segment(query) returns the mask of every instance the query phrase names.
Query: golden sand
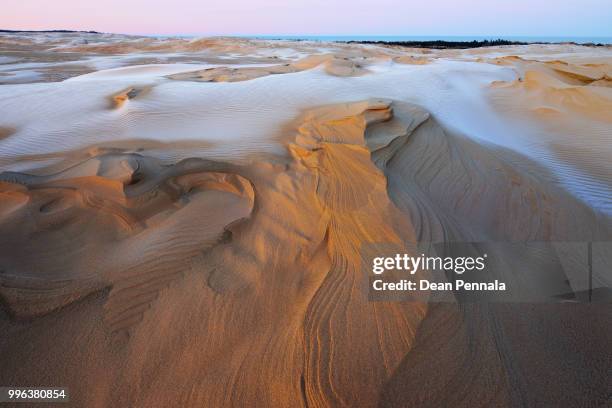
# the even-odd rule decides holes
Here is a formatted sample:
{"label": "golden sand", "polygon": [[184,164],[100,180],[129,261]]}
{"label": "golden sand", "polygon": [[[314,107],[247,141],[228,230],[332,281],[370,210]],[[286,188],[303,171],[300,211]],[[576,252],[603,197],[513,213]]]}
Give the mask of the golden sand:
{"label": "golden sand", "polygon": [[[43,152],[32,143],[15,144],[14,153],[0,156],[0,296],[5,311],[0,319],[1,384],[68,386],[72,403],[81,406],[205,406],[294,407],[463,406],[566,405],[605,401],[606,363],[599,356],[609,356],[610,308],[587,305],[472,304],[459,299],[447,304],[420,302],[375,302],[368,300],[363,246],[392,245],[407,251],[417,242],[606,241],[612,236],[612,218],[553,181],[552,169],[520,152],[484,144],[444,125],[430,111],[410,101],[373,97],[306,107],[289,120],[278,120],[282,112],[262,113],[281,123],[257,145],[240,139],[212,140],[184,138],[184,123],[215,108],[195,103],[195,96],[184,93],[184,110],[174,116],[161,112],[177,139],[147,138],[144,125],[125,137],[84,134],[79,144],[67,139]],[[606,186],[612,188],[612,170],[605,160],[610,144],[601,146],[600,156],[571,148],[570,131],[555,129],[556,115],[571,115],[584,147],[611,138],[610,63],[599,57],[590,62],[536,61],[509,52],[506,57],[441,50],[440,56],[515,69],[516,79],[496,82],[487,87],[491,105],[510,116],[536,121],[554,136],[553,150]],[[225,92],[279,75],[289,78],[315,70],[338,81],[359,81],[394,63],[428,67],[438,54],[401,55],[401,48],[345,46],[326,52],[262,66],[221,66],[166,72],[167,67],[150,66],[156,80],[148,83],[140,70],[110,72],[79,83],[102,87],[100,100],[81,109],[129,128],[131,121],[164,103],[162,85],[177,93],[190,85],[203,94],[212,86],[226,85]],[[268,43],[223,39],[190,41],[139,39],[87,45],[66,45],[61,51],[116,54],[140,51],[194,52],[205,48],[218,54],[275,49]],[[546,284],[572,286],[575,278],[558,272],[549,252],[526,249],[502,255],[514,269],[527,273],[534,268],[548,272]],[[8,117],[0,117],[0,147],[31,130]],[[225,144],[224,156],[207,154],[219,144]],[[77,125],[109,130],[95,121]],[[252,121],[244,120],[244,127],[258,135]],[[259,99],[265,107],[270,94]]]}

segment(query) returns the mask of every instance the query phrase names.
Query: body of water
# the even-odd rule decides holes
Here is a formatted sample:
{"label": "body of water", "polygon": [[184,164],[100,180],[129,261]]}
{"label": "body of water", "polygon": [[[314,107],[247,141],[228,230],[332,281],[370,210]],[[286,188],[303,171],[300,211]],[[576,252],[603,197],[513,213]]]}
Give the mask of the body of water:
{"label": "body of water", "polygon": [[585,37],[563,36],[505,36],[501,35],[483,36],[388,36],[366,35],[339,35],[335,36],[303,35],[263,35],[261,36],[249,36],[250,38],[269,39],[296,40],[325,41],[383,41],[387,42],[410,41],[434,41],[438,40],[447,41],[477,41],[503,39],[504,40],[526,42],[543,42],[558,43],[563,42],[612,44],[612,37]]}

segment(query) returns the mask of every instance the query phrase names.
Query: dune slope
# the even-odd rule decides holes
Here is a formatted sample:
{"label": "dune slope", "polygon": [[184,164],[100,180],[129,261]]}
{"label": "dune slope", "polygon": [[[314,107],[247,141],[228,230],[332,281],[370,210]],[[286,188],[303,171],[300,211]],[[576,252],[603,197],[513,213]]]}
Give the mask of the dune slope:
{"label": "dune slope", "polygon": [[[446,403],[469,406],[506,405],[532,390],[513,383],[533,361],[515,349],[518,340],[503,327],[519,324],[508,309],[442,305],[432,308],[421,302],[368,302],[361,248],[364,244],[391,243],[403,248],[408,242],[469,239],[562,239],[566,233],[608,231],[583,206],[559,190],[547,189],[490,153],[445,132],[424,110],[412,105],[373,100],[312,109],[296,120],[286,141],[289,155],[285,160],[237,166],[194,158],[163,167],[150,158],[132,154],[104,154],[48,177],[5,172],[2,176],[2,230],[12,229],[13,242],[3,244],[2,300],[13,318],[2,323],[8,335],[2,342],[7,370],[2,370],[3,381],[32,384],[59,379],[71,388],[76,402],[88,405],[166,406],[170,404],[217,406],[402,406],[406,403],[442,402],[428,397],[436,388],[428,380],[429,367],[437,367],[453,377],[452,393],[444,392]],[[529,216],[518,214],[500,223],[496,211],[511,212],[503,203],[514,201],[500,194],[521,195],[531,203]],[[563,211],[584,212],[581,225],[567,225]],[[439,349],[438,342],[421,340],[433,331],[452,342]],[[563,331],[584,340],[574,329],[576,322],[563,321]],[[476,183],[481,166],[499,169]],[[28,331],[19,330],[24,318],[38,317]],[[47,363],[33,374],[31,367],[41,358],[45,352]],[[569,395],[581,401],[586,391],[577,386]],[[544,401],[557,401],[556,393],[540,393]],[[548,362],[549,351],[542,349],[534,353]],[[35,345],[27,355],[21,347],[25,341]],[[32,222],[24,222],[25,214],[38,213]],[[526,225],[516,225],[517,218],[531,221]],[[586,368],[592,363],[584,350]],[[476,161],[471,155],[490,155]],[[43,339],[56,332],[53,342]]]}
{"label": "dune slope", "polygon": [[[28,35],[0,37],[0,50],[9,54],[0,69],[0,121],[0,384],[68,387],[72,406],[186,407],[477,407],[606,406],[610,397],[612,288],[611,262],[612,206],[610,51],[565,45],[459,50],[421,50],[369,45],[229,39],[158,39],[95,34],[88,36],[49,34],[42,39]],[[527,289],[501,300],[493,295],[450,294],[442,301],[432,291],[415,300],[371,295],[370,256],[390,251],[450,255],[458,242],[471,254],[489,253],[498,263],[482,280],[500,279]],[[587,241],[594,246],[592,283],[584,262]]]}

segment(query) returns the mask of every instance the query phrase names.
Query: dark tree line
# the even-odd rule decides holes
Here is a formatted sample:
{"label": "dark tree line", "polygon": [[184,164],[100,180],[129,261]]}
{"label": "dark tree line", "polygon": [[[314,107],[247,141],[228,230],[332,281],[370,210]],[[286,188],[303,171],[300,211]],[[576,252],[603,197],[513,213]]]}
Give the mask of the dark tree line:
{"label": "dark tree line", "polygon": [[[514,45],[543,44],[551,44],[546,42],[529,42],[513,41],[501,39],[494,39],[496,40],[451,41],[438,40],[424,41],[349,41],[346,43],[372,44],[383,45],[390,45],[417,48],[446,49],[461,49],[485,47],[495,46]],[[604,44],[585,43],[581,45],[594,46],[604,46]]]}

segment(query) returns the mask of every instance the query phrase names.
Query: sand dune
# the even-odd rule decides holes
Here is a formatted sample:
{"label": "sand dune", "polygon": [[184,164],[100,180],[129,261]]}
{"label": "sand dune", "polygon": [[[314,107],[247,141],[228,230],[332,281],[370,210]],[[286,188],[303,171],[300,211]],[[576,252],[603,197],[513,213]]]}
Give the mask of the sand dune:
{"label": "sand dune", "polygon": [[[560,61],[529,61],[519,58],[513,58],[512,63],[520,74],[518,79],[508,82],[497,82],[493,84],[493,101],[508,114],[516,118],[532,117],[538,123],[540,138],[540,142],[546,144],[555,154],[559,174],[567,174],[565,184],[578,193],[591,195],[593,201],[600,202],[603,210],[608,212],[612,209],[607,186],[612,185],[612,167],[607,164],[608,159],[612,154],[608,141],[609,129],[612,118],[612,92],[605,84],[609,74],[609,66],[604,64],[573,64]],[[594,176],[597,181],[587,179],[577,174],[576,169]]]}
{"label": "sand dune", "polygon": [[[3,298],[16,318],[47,313],[95,290],[111,289],[102,304],[91,299],[83,305],[100,318],[101,325],[117,335],[130,333],[131,350],[124,363],[116,366],[124,375],[104,380],[114,389],[113,400],[129,405],[165,406],[183,395],[178,389],[172,392],[153,391],[170,382],[177,373],[196,388],[184,402],[205,405],[247,404],[256,401],[262,405],[376,406],[387,379],[398,381],[397,364],[408,354],[427,306],[419,303],[369,303],[364,291],[360,246],[381,241],[403,245],[403,241],[480,239],[484,229],[490,239],[565,239],[568,230],[584,231],[585,239],[607,236],[610,227],[599,224],[587,209],[572,201],[562,191],[549,191],[550,196],[530,207],[530,216],[513,215],[502,203],[513,201],[497,194],[492,202],[480,200],[479,209],[461,193],[455,198],[467,213],[458,212],[449,185],[470,186],[468,192],[483,197],[483,188],[496,179],[509,187],[490,186],[509,195],[529,194],[535,183],[540,191],[545,187],[509,169],[481,187],[466,180],[483,170],[454,166],[455,160],[436,159],[430,155],[448,154],[449,148],[464,156],[456,165],[468,162],[466,154],[480,148],[449,138],[420,108],[381,100],[313,109],[296,121],[297,134],[286,141],[290,154],[286,164],[254,164],[240,168],[192,159],[160,172],[153,162],[134,155],[105,155],[49,177],[28,177],[14,172],[3,176],[10,183],[19,182],[45,198],[30,195],[26,209],[15,204],[3,212],[3,225],[24,220],[20,210],[41,211],[39,224],[50,214],[75,217],[33,241],[30,239],[22,250],[62,255],[62,266],[70,253],[70,242],[59,236],[96,237],[95,248],[104,248],[104,241],[113,241],[113,257],[94,259],[92,265],[115,272],[98,274],[90,266],[87,283],[97,278],[97,287],[86,286],[78,268],[53,272],[54,257],[37,257],[33,261],[45,266],[48,276],[37,276],[36,286],[16,269],[4,279]],[[71,187],[81,194],[102,195],[109,203],[98,203],[90,197],[81,209],[62,194],[54,198],[55,189]],[[152,370],[140,355],[170,353],[161,359],[174,362],[143,377],[128,373]],[[546,203],[565,202],[564,208],[582,221],[574,227],[561,221],[569,218],[546,207]],[[122,345],[92,339],[91,353],[101,356]],[[214,378],[229,382],[218,386],[218,391],[231,386],[235,391],[230,394],[206,391]],[[79,212],[94,207],[112,218],[84,217]],[[17,247],[10,247],[3,259],[24,259]],[[419,164],[419,159],[451,165],[446,170]],[[488,357],[487,369],[501,376],[504,369]],[[394,388],[387,395],[410,395],[414,389]],[[159,327],[159,316],[175,316],[167,328]],[[159,335],[157,344],[141,337],[153,331]],[[135,384],[149,385],[141,395],[132,393]],[[256,371],[258,380],[232,380]],[[79,259],[92,259],[86,248],[76,251]],[[482,312],[478,308],[465,317],[476,322]],[[223,330],[219,320],[239,322]],[[534,227],[517,225],[515,219],[529,220]],[[500,225],[499,212],[511,215]],[[211,335],[224,340],[215,348]],[[271,378],[276,378],[276,388],[267,388]],[[52,242],[63,245],[62,251],[49,246]],[[208,348],[201,350],[201,339],[207,339]],[[237,176],[218,176],[232,170]],[[197,325],[188,316],[199,316]],[[483,350],[495,350],[490,342]],[[361,358],[353,358],[357,346]],[[231,233],[222,240],[224,228]],[[9,195],[16,187],[5,187]],[[419,212],[428,207],[428,216]]]}
{"label": "sand dune", "polygon": [[310,56],[290,64],[265,67],[227,68],[229,67],[210,68],[200,71],[180,73],[168,76],[170,79],[206,82],[232,82],[249,80],[269,75],[280,74],[293,73],[314,68],[318,66],[322,66],[327,74],[338,76],[355,76],[362,75],[369,72],[359,64],[347,58],[338,58],[333,55]]}
{"label": "sand dune", "polygon": [[[536,112],[546,110],[546,112],[557,111],[561,113],[578,113],[589,116],[596,120],[612,121],[612,107],[610,103],[612,92],[608,90],[610,80],[608,67],[599,65],[593,66],[570,64],[563,61],[546,61],[542,62],[525,60],[517,57],[511,60],[512,64],[519,72],[520,77],[506,86],[520,89],[527,95],[521,99],[528,99],[529,104],[538,106],[533,108]],[[496,86],[503,87],[503,83],[497,83]],[[504,63],[504,58],[495,61]]]}
{"label": "sand dune", "polygon": [[[260,400],[261,404],[301,405],[303,398],[329,406],[358,397],[360,401],[375,401],[382,382],[407,350],[425,305],[396,303],[374,304],[363,298],[360,247],[365,242],[402,241],[410,229],[386,198],[385,179],[370,160],[364,139],[365,125],[390,118],[389,102],[366,102],[308,112],[300,126],[296,140],[288,145],[292,159],[284,165],[260,164],[234,170],[253,182],[254,191],[243,176],[220,177],[217,173],[200,173],[206,169],[218,170],[224,166],[195,159],[172,166],[160,174],[154,163],[133,155],[104,155],[46,178],[4,172],[5,195],[25,194],[21,207],[15,204],[3,211],[3,226],[19,225],[23,241],[15,242],[2,257],[12,266],[8,275],[3,275],[2,295],[13,316],[20,318],[47,313],[94,291],[111,288],[104,306],[97,311],[110,331],[131,331],[130,339],[149,330],[155,310],[196,316],[205,310],[208,316],[190,334],[180,355],[188,356],[200,347],[196,338],[204,334],[197,331],[216,325],[216,312],[226,309],[226,319],[243,322],[232,326],[217,351],[209,347],[207,353],[229,377],[260,368],[258,363],[265,354],[271,376],[281,369],[286,380],[264,396],[260,395],[268,380],[263,374],[259,383],[243,382],[231,386],[246,387],[234,396],[204,392],[192,397],[209,405]],[[189,295],[176,302],[158,294],[178,273],[191,276],[179,282],[191,281],[208,289],[194,294],[198,299],[192,310]],[[352,360],[351,338],[362,338],[363,353],[379,355],[377,382],[365,381],[374,368],[369,359]],[[52,230],[23,229],[24,212],[40,211],[39,226],[47,218],[63,217]],[[118,401],[151,405],[169,403],[177,394],[130,396],[123,394]],[[199,371],[184,373],[203,385],[218,374],[213,370]],[[335,370],[365,373],[362,381],[356,382],[342,375],[329,377],[330,366]],[[28,251],[50,255],[33,259],[34,265],[17,261]],[[27,271],[45,266],[46,276],[36,276],[36,286],[29,281]],[[77,261],[84,259],[96,266],[87,277],[77,274],[84,266]],[[224,344],[239,344],[249,340],[249,348],[237,348],[223,357]],[[176,374],[173,369],[149,379],[161,383]],[[329,327],[353,328],[341,338],[331,333]],[[94,243],[59,239],[65,235],[89,237]],[[355,177],[372,182],[357,189],[350,188]],[[53,265],[75,263],[73,270],[53,269]],[[318,312],[332,305],[342,305],[339,311]],[[230,224],[226,241],[219,241],[225,227]],[[176,363],[188,370],[189,363],[179,357]],[[359,220],[355,215],[360,213],[378,215]],[[97,257],[87,252],[89,246],[103,256]],[[172,340],[172,329],[163,340]],[[304,395],[297,391],[303,381]],[[43,242],[56,243],[42,249]],[[97,279],[97,286],[84,286]],[[303,338],[303,343],[291,342],[296,338]],[[288,348],[282,353],[277,353],[280,346]],[[96,217],[85,215],[95,209]],[[346,165],[355,170],[347,175]],[[77,258],[69,263],[71,252]],[[234,222],[242,217],[251,221]],[[271,306],[263,300],[275,300]],[[54,287],[61,280],[61,289]]]}
{"label": "sand dune", "polygon": [[[465,51],[430,51],[386,47],[220,39],[151,39],[96,35],[86,44],[73,35],[44,38],[37,43],[30,37],[0,38],[4,46],[39,52],[95,53],[102,60],[119,57],[124,63],[64,81],[0,86],[0,322],[1,384],[67,386],[74,406],[424,407],[605,406],[609,397],[610,275],[611,200],[610,54],[560,46],[513,47]],[[526,288],[515,303],[498,303],[499,299],[453,295],[442,302],[431,292],[416,301],[370,298],[367,256],[392,250],[415,254],[421,244],[438,254],[450,254],[455,243],[463,243],[471,253],[488,252],[501,266],[488,274]],[[131,64],[125,57],[145,53],[183,54],[173,63]],[[585,242],[594,242],[595,292],[590,293],[583,259]],[[182,60],[200,52],[231,59],[222,64]],[[267,64],[246,65],[245,57]]]}
{"label": "sand dune", "polygon": [[[130,281],[132,274],[153,273],[156,279],[166,280],[173,273],[164,267],[160,277],[155,275],[155,263],[161,247],[176,232],[181,236],[165,249],[176,253],[175,264],[180,271],[180,258],[195,250],[199,251],[222,238],[226,226],[249,215],[254,199],[251,186],[244,178],[205,170],[221,166],[196,160],[186,161],[162,170],[154,161],[135,155],[108,154],[93,158],[59,173],[48,176],[30,176],[18,173],[2,173],[3,231],[7,240],[2,243],[3,266],[10,271],[3,276],[2,294],[12,315],[23,317],[44,314],[82,297],[116,283],[116,277]],[[202,223],[199,228],[186,214],[197,214]],[[36,258],[28,258],[27,253],[37,253]],[[151,263],[144,261],[156,253]],[[198,239],[191,235],[197,232]],[[221,211],[223,216],[214,215]]]}

